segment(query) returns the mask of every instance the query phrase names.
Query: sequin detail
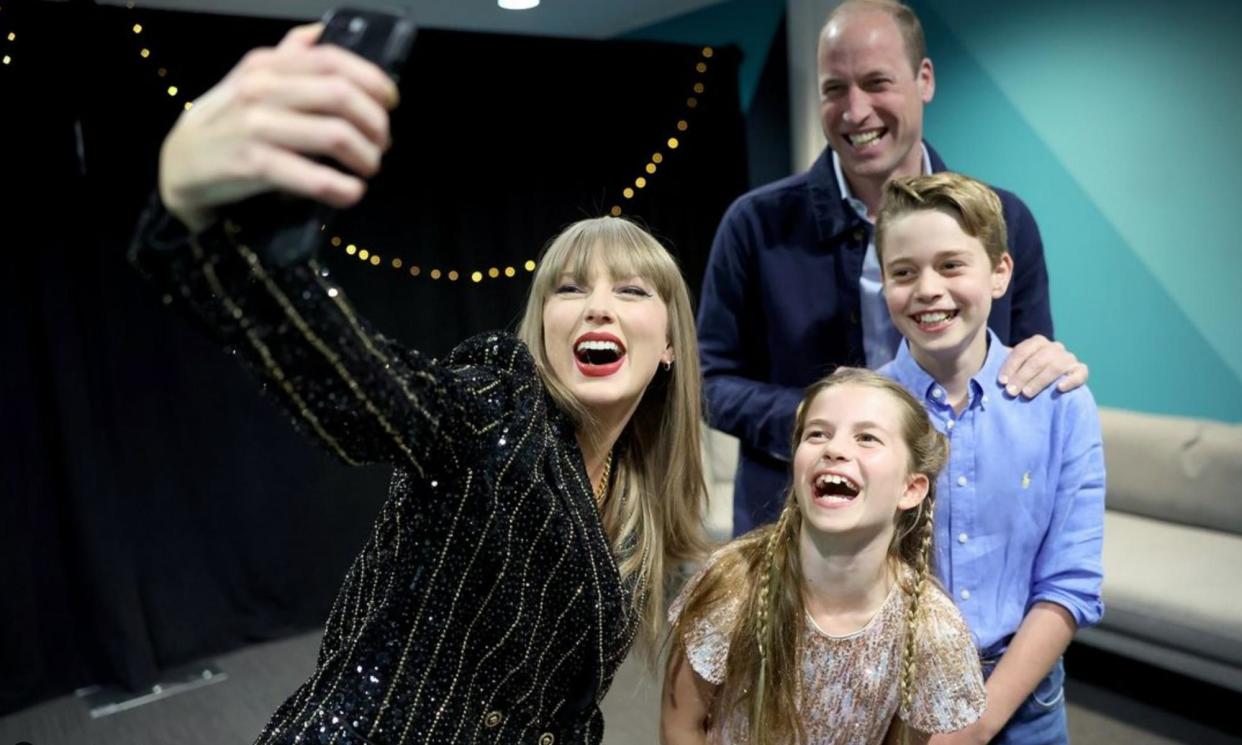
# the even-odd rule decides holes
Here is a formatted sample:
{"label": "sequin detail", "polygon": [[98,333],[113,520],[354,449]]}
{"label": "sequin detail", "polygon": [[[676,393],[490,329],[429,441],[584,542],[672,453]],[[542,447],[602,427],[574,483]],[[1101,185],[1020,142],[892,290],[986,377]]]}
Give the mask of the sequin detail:
{"label": "sequin detail", "polygon": [[375,333],[313,261],[278,269],[269,267],[234,228],[223,227],[197,239],[181,234],[170,240],[168,214],[155,207],[145,215],[130,260],[220,342],[234,348],[300,429],[347,463],[390,463],[395,470],[370,538],[348,571],[328,619],[315,672],[276,712],[256,742],[352,745],[423,743],[502,743],[539,740],[596,745],[602,740],[603,723],[598,706],[638,632],[641,588],[623,585],[595,504],[571,422],[552,404],[526,347],[512,335],[496,333],[475,336],[439,362]]}
{"label": "sequin detail", "polygon": [[[834,637],[821,632],[808,615],[802,620],[802,672],[798,697],[808,745],[855,745],[881,742],[900,704],[900,669],[908,603],[906,594],[895,587],[877,614],[865,627],[847,636]],[[918,730],[929,733],[951,732],[967,726],[982,716],[986,700],[978,655],[961,614],[938,588],[928,587],[924,594],[925,615],[916,641],[917,671],[910,709],[900,717]],[[688,662],[700,678],[718,685],[724,682],[730,635],[742,600],[733,595],[708,612],[683,638]],[[714,743],[739,743],[731,735],[745,732],[746,713],[735,711],[728,727],[715,725],[709,739]],[[670,623],[675,623],[694,587],[715,562],[710,561],[685,587],[669,609]]]}

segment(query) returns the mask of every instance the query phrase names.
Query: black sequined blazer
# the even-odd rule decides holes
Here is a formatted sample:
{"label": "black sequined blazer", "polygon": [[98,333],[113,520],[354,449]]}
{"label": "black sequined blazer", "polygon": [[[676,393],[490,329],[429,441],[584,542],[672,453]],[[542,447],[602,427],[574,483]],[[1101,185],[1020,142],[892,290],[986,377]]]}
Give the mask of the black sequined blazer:
{"label": "black sequined blazer", "polygon": [[599,704],[635,636],[637,622],[602,527],[571,423],[551,402],[526,347],[511,335],[495,332],[470,339],[439,363],[377,334],[360,318],[312,257],[284,269],[270,266],[228,225],[191,239],[163,209],[152,207],[143,218],[130,258],[163,291],[165,303],[183,305],[215,335],[245,358],[301,428],[347,463],[386,462],[395,466],[389,494],[369,540],[350,568],[328,619],[315,672],[276,712],[257,742],[398,745],[408,743],[600,743],[603,727]]}

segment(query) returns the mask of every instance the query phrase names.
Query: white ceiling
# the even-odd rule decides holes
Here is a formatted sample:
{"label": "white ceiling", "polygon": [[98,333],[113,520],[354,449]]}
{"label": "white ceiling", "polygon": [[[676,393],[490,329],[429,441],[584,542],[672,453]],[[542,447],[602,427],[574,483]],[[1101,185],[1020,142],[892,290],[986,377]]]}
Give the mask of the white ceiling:
{"label": "white ceiling", "polygon": [[[300,19],[317,18],[333,6],[409,9],[416,23],[429,27],[477,31],[591,38],[605,38],[614,36],[714,4],[721,0],[543,0],[537,8],[524,11],[510,11],[499,8],[494,0],[389,0],[385,2],[360,0],[135,0],[135,6],[176,10]],[[99,0],[102,4],[125,5],[127,0]]]}

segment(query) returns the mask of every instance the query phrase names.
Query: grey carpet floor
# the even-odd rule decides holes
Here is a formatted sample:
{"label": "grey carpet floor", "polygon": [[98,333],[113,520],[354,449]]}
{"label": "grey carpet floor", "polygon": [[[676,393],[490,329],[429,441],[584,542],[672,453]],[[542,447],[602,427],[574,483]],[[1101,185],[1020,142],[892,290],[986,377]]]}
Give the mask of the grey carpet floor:
{"label": "grey carpet floor", "polygon": [[[98,719],[91,719],[85,703],[72,696],[56,699],[0,719],[0,745],[25,742],[31,745],[243,745],[252,741],[277,705],[311,673],[320,635],[311,633],[276,642],[254,646],[214,659],[228,679]],[[1078,745],[1208,745],[1242,743],[1242,739],[1197,721],[1203,718],[1194,701],[1179,704],[1180,711],[1151,706],[1101,686],[1098,676],[1089,683],[1071,678],[1067,688],[1071,739]],[[605,703],[606,745],[631,745],[657,742],[659,683],[636,658],[631,658],[621,670]],[[1216,709],[1235,697],[1218,691],[1211,694]],[[1211,721],[1221,722],[1220,712]],[[1234,708],[1232,714],[1242,713],[1242,708]]]}

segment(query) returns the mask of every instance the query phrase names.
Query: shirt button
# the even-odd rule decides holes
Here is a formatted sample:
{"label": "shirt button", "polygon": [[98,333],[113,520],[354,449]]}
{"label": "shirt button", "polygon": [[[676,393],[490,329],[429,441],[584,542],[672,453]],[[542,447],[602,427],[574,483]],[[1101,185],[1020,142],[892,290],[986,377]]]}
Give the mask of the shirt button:
{"label": "shirt button", "polygon": [[982,403],[987,404],[989,401],[989,397],[985,394],[984,394],[981,399]]}
{"label": "shirt button", "polygon": [[499,725],[504,715],[499,710],[489,712],[485,717],[483,725],[487,728],[494,728]]}
{"label": "shirt button", "polygon": [[959,543],[963,544],[967,543],[969,537],[966,532],[959,533],[958,539]]}
{"label": "shirt button", "polygon": [[553,745],[555,741],[554,736],[550,733],[544,732],[540,737],[538,741],[539,745]]}
{"label": "shirt button", "polygon": [[941,399],[944,395],[944,391],[939,388],[934,388],[932,391],[932,396],[937,399]]}
{"label": "shirt button", "polygon": [[865,235],[865,231],[860,228],[853,231],[853,239],[856,241],[861,241]]}
{"label": "shirt button", "polygon": [[969,590],[965,589],[960,591],[960,598],[964,601],[970,599],[971,594]]}
{"label": "shirt button", "polygon": [[955,420],[948,420],[946,423],[946,428],[950,430],[954,428],[955,424]]}
{"label": "shirt button", "polygon": [[963,487],[967,485],[968,481],[967,477],[963,476],[958,476],[957,483],[958,485]]}

